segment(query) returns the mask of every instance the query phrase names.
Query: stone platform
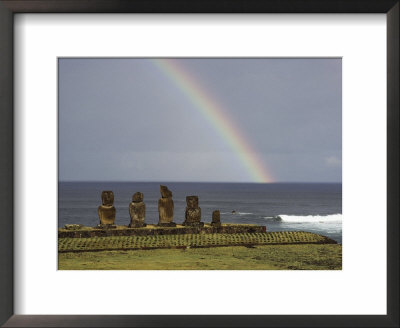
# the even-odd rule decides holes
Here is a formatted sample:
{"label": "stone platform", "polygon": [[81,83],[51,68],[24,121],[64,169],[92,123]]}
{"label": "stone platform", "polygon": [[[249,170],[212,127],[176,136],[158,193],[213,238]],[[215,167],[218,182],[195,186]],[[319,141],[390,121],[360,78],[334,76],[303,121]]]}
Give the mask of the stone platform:
{"label": "stone platform", "polygon": [[58,253],[71,252],[111,251],[116,250],[148,250],[161,248],[172,249],[203,248],[234,246],[242,246],[251,248],[260,245],[314,244],[335,244],[337,242],[327,237],[308,232],[282,231],[284,232],[250,233],[220,233],[208,234],[204,233],[196,234],[173,234],[167,235],[133,236],[116,236],[102,237],[80,238],[58,238]]}
{"label": "stone platform", "polygon": [[223,224],[219,227],[213,226],[210,224],[206,224],[202,227],[195,227],[179,225],[175,227],[162,227],[155,225],[149,224],[145,227],[137,228],[130,228],[127,226],[117,226],[110,228],[89,227],[78,225],[68,225],[69,229],[63,228],[58,228],[58,238],[84,238],[95,237],[118,236],[144,236],[167,235],[196,234],[210,234],[217,233],[226,234],[249,233],[266,233],[266,226],[261,226],[253,224]]}

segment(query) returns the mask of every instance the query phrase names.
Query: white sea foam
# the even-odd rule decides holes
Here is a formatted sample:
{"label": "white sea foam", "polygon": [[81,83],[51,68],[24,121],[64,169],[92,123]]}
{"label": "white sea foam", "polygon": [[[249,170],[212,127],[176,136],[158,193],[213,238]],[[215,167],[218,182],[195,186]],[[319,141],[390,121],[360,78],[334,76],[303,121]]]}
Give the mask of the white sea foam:
{"label": "white sea foam", "polygon": [[[296,222],[300,223],[304,222],[317,223],[342,222],[342,214],[334,214],[330,215],[314,215],[316,216],[310,215],[306,216],[284,215],[279,215],[275,217],[278,220],[285,222],[292,223],[296,223]],[[265,217],[266,219],[271,217]]]}

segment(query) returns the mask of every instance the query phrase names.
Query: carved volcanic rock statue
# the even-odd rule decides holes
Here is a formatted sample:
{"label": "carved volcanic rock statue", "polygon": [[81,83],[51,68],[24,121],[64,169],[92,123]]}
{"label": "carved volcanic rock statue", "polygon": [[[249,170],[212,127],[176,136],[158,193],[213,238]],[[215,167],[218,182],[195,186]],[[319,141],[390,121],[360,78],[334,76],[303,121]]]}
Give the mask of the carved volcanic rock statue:
{"label": "carved volcanic rock statue", "polygon": [[160,185],[161,198],[159,199],[158,204],[159,217],[159,221],[158,225],[161,226],[169,226],[174,227],[177,225],[173,221],[174,207],[174,203],[172,199],[172,193],[166,186]]}
{"label": "carved volcanic rock statue", "polygon": [[198,196],[188,196],[187,195],[186,200],[187,205],[185,213],[185,220],[183,224],[183,225],[188,226],[204,226],[204,222],[200,222],[201,220],[201,209],[198,205]]}
{"label": "carved volcanic rock statue", "polygon": [[220,216],[220,212],[219,210],[215,210],[214,212],[213,210],[212,216],[212,220],[211,225],[215,227],[221,227]]}
{"label": "carved volcanic rock statue", "polygon": [[114,225],[116,213],[116,209],[113,205],[114,201],[114,195],[112,191],[103,191],[101,195],[102,201],[102,205],[98,207],[98,215],[100,220],[100,224],[101,226]]}
{"label": "carved volcanic rock statue", "polygon": [[129,212],[131,220],[129,226],[130,227],[136,228],[140,227],[144,227],[146,226],[145,221],[145,204],[143,201],[143,193],[139,192],[136,192],[132,197],[132,201],[129,205]]}

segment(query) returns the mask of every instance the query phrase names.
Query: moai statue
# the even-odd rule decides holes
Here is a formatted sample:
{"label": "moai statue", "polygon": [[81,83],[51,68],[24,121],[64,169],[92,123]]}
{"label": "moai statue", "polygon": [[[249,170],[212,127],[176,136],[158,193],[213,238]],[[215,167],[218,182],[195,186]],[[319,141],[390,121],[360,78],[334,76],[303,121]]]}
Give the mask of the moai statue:
{"label": "moai statue", "polygon": [[113,206],[114,200],[114,195],[112,191],[103,191],[101,195],[102,200],[102,204],[98,208],[98,214],[100,221],[100,226],[102,227],[113,226],[115,221],[116,211],[115,207]]}
{"label": "moai statue", "polygon": [[129,205],[129,212],[131,220],[129,226],[129,227],[133,228],[144,227],[146,226],[145,221],[145,204],[143,201],[143,193],[139,192],[136,192],[132,197],[132,201]]}
{"label": "moai statue", "polygon": [[185,220],[183,224],[183,225],[188,226],[195,226],[197,227],[204,226],[204,222],[200,222],[201,220],[201,209],[198,205],[198,196],[188,196],[187,195],[186,200],[187,205],[185,213]]}
{"label": "moai statue", "polygon": [[166,186],[160,185],[161,198],[160,198],[158,202],[159,220],[158,225],[161,226],[175,227],[177,225],[173,221],[174,207],[174,203],[172,199],[172,193]]}
{"label": "moai statue", "polygon": [[211,225],[214,227],[221,227],[220,216],[220,211],[218,210],[216,210],[212,212],[212,220]]}

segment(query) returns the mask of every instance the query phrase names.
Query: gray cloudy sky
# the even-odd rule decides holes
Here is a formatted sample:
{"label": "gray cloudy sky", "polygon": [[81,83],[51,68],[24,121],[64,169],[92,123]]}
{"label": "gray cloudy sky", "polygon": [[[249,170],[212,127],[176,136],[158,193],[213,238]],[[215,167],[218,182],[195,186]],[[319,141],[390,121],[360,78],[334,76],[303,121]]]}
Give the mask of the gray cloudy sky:
{"label": "gray cloudy sky", "polygon": [[[232,149],[227,142],[181,88],[150,59],[59,59],[59,180],[64,181],[191,181],[253,182],[252,177],[240,158],[252,154],[239,154]],[[342,150],[341,59],[175,59],[175,64],[202,85],[207,95],[216,100],[247,140],[275,182],[341,182],[342,169],[341,158]]]}

